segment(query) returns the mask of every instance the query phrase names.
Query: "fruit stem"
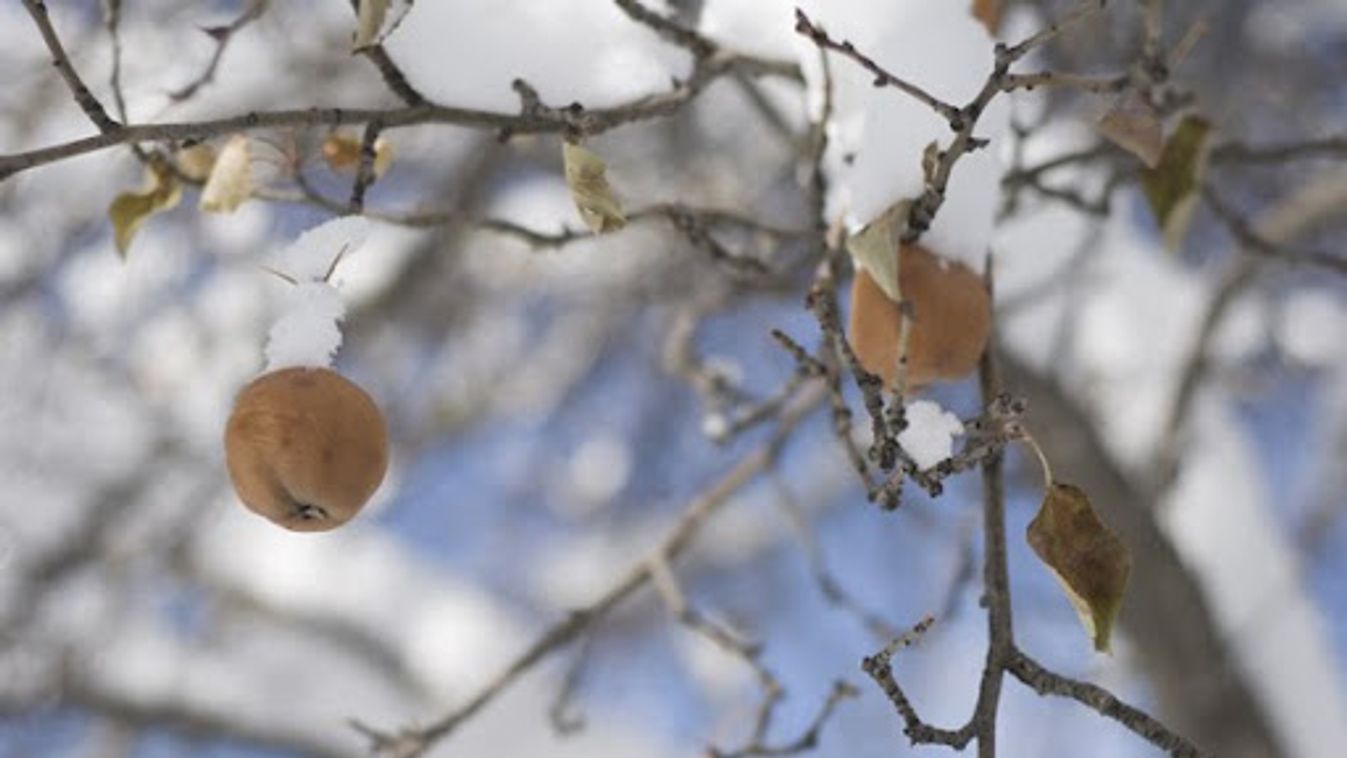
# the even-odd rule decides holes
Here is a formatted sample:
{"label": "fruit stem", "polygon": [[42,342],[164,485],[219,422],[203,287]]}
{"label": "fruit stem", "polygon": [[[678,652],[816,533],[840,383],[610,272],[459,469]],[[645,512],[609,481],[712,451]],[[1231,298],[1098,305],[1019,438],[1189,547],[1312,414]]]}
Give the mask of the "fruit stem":
{"label": "fruit stem", "polygon": [[277,269],[265,265],[261,265],[262,270],[277,277],[293,286],[297,286],[298,282],[295,278]]}
{"label": "fruit stem", "polygon": [[1045,489],[1051,489],[1054,483],[1054,479],[1051,466],[1045,454],[1034,438],[1025,430],[1019,438],[1019,439],[1032,449],[1036,455],[1040,463],[1044,477]]}

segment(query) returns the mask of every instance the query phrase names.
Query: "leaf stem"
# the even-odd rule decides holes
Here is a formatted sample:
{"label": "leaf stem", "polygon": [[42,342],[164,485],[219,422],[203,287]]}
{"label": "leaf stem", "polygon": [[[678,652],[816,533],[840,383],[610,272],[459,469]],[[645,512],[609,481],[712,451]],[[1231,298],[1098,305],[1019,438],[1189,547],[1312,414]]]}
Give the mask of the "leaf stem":
{"label": "leaf stem", "polygon": [[1039,461],[1041,466],[1044,478],[1045,490],[1050,490],[1055,482],[1051,466],[1043,450],[1038,444],[1031,434],[1030,435],[1026,429],[1018,439],[1033,450]]}

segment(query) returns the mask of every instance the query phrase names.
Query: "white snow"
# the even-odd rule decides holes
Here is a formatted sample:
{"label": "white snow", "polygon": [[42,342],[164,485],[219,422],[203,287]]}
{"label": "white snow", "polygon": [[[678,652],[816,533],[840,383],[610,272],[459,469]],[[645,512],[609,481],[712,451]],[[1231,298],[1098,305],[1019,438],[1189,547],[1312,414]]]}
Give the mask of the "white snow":
{"label": "white snow", "polygon": [[963,435],[963,424],[957,416],[943,409],[938,403],[928,400],[919,400],[908,404],[906,410],[907,428],[899,434],[898,441],[923,471],[952,456],[953,438]]}
{"label": "white snow", "polygon": [[1277,326],[1276,336],[1282,348],[1290,358],[1306,366],[1324,366],[1347,363],[1347,308],[1338,297],[1326,290],[1317,289],[1296,292],[1288,298]]}
{"label": "white snow", "polygon": [[339,294],[335,288],[324,282],[305,282],[294,286],[287,294],[284,310],[270,330],[266,347],[267,371],[296,366],[328,367],[343,338],[337,324],[344,316],[345,310]]}
{"label": "white snow", "polygon": [[322,280],[332,266],[338,255],[350,256],[358,252],[369,236],[371,223],[361,216],[343,216],[324,222],[304,232],[291,244],[279,253],[273,267],[300,281]]}
{"label": "white snow", "polygon": [[266,350],[268,371],[295,366],[328,367],[343,339],[338,324],[345,316],[345,307],[338,290],[326,280],[339,258],[351,255],[362,246],[369,232],[369,222],[362,217],[346,216],[323,223],[307,231],[279,254],[277,271],[296,280],[297,284],[285,286],[280,314],[269,332]]}
{"label": "white snow", "polygon": [[632,22],[614,3],[589,0],[494,0],[488,13],[475,3],[447,2],[417,2],[398,31],[388,39],[386,46],[408,75],[430,98],[462,106],[510,112],[519,109],[519,97],[511,88],[511,81],[519,77],[533,85],[547,104],[563,106],[577,100],[590,109],[668,89],[671,76],[686,75],[688,54],[659,40],[648,28]]}

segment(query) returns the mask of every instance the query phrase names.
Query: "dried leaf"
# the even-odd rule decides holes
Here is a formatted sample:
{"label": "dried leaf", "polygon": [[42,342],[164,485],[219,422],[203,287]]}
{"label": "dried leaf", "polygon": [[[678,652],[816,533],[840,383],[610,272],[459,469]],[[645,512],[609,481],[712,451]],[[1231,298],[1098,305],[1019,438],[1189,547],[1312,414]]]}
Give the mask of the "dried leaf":
{"label": "dried leaf", "polygon": [[217,158],[217,152],[214,147],[206,143],[201,143],[179,150],[174,157],[179,171],[190,180],[202,182],[206,181],[210,174]]}
{"label": "dried leaf", "polygon": [[858,232],[847,239],[847,248],[858,268],[865,270],[889,299],[895,302],[900,302],[898,250],[901,236],[905,229],[911,202],[906,200],[896,203],[866,225]]}
{"label": "dried leaf", "polygon": [[200,198],[199,209],[208,212],[232,212],[250,197],[252,191],[251,152],[247,135],[235,135],[226,144],[216,159]]}
{"label": "dried leaf", "polygon": [[177,178],[169,166],[160,161],[152,161],[147,169],[145,187],[141,191],[124,193],[117,196],[109,206],[108,215],[113,226],[116,245],[119,254],[124,260],[135,235],[140,227],[149,216],[176,206],[179,201],[181,193]]}
{"label": "dried leaf", "polygon": [[1211,141],[1212,128],[1209,122],[1199,116],[1186,116],[1165,145],[1159,164],[1150,170],[1143,172],[1142,185],[1151,208],[1162,230],[1166,248],[1172,252],[1179,249],[1191,223],[1198,198],[1198,190],[1205,173]]}
{"label": "dried leaf", "polygon": [[1149,167],[1155,167],[1161,158],[1164,147],[1163,130],[1159,114],[1147,99],[1135,91],[1128,91],[1119,97],[1098,123],[1098,130],[1107,139],[1141,159]]}
{"label": "dried leaf", "polygon": [[597,235],[618,230],[626,226],[626,217],[607,180],[605,163],[596,154],[569,142],[563,142],[563,156],[565,179],[581,216],[588,227]]}
{"label": "dried leaf", "polygon": [[[335,133],[328,136],[321,145],[321,152],[325,161],[334,172],[355,172],[359,167],[363,145],[362,140],[352,135],[343,133]],[[382,137],[375,139],[374,148],[375,154],[373,169],[376,178],[381,177],[391,164],[394,154],[392,144]]]}
{"label": "dried leaf", "polygon": [[1028,527],[1027,539],[1034,551],[1048,566],[1062,585],[1097,651],[1109,651],[1111,631],[1120,609],[1131,566],[1131,555],[1119,538],[1097,515],[1083,490],[1068,484],[1054,483],[1049,488],[1038,513]]}
{"label": "dried leaf", "polygon": [[377,43],[379,33],[383,26],[388,6],[388,0],[360,0],[357,18],[357,27],[352,48],[353,53],[358,52]]}
{"label": "dried leaf", "polygon": [[982,23],[993,37],[998,34],[1005,6],[1004,0],[973,0],[970,12],[973,17]]}

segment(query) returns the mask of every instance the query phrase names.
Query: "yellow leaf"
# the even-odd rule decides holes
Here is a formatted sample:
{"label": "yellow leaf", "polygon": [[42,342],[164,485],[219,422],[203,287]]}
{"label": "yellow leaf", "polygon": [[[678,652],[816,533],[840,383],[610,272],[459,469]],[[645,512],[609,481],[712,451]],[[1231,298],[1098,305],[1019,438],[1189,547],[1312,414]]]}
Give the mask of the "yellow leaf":
{"label": "yellow leaf", "polygon": [[357,18],[357,27],[351,52],[358,52],[377,43],[379,33],[383,26],[388,6],[388,0],[360,0]]}
{"label": "yellow leaf", "polygon": [[847,239],[847,248],[858,268],[866,271],[889,299],[895,302],[900,302],[898,250],[901,236],[905,230],[911,202],[906,200],[896,203],[867,224],[858,232]]}
{"label": "yellow leaf", "polygon": [[217,157],[201,195],[199,206],[203,212],[232,212],[250,197],[252,191],[251,152],[247,135],[235,135],[226,144]]}
{"label": "yellow leaf", "polygon": [[116,246],[120,257],[125,258],[134,237],[140,227],[149,216],[176,206],[181,194],[178,181],[170,167],[160,161],[152,161],[146,171],[146,185],[141,191],[124,193],[117,196],[109,206],[108,215],[113,226]]}
{"label": "yellow leaf", "polygon": [[1120,609],[1131,566],[1131,557],[1125,545],[1097,515],[1083,490],[1069,484],[1055,483],[1049,487],[1038,513],[1028,527],[1027,539],[1034,551],[1060,582],[1097,650],[1109,651],[1111,631]]}
{"label": "yellow leaf", "polygon": [[174,157],[180,172],[193,181],[204,182],[209,176],[214,166],[217,156],[217,152],[214,147],[206,143],[201,143],[179,150]]}
{"label": "yellow leaf", "polygon": [[982,23],[993,37],[998,34],[1004,9],[1004,0],[973,0],[970,12],[973,17]]}
{"label": "yellow leaf", "polygon": [[1184,118],[1166,143],[1158,165],[1142,174],[1142,184],[1144,191],[1163,233],[1166,248],[1172,252],[1179,249],[1190,225],[1197,202],[1199,189],[1205,173],[1211,140],[1212,129],[1210,123],[1201,117],[1191,115]]}
{"label": "yellow leaf", "polygon": [[[328,136],[321,145],[321,152],[325,161],[334,172],[355,172],[359,167],[363,145],[361,139],[349,134],[335,133]],[[378,137],[374,144],[375,155],[373,169],[376,178],[381,177],[391,164],[394,154],[393,146],[384,137]]]}
{"label": "yellow leaf", "polygon": [[1146,98],[1134,91],[1129,91],[1118,98],[1098,123],[1098,130],[1107,139],[1141,159],[1149,167],[1155,167],[1160,160],[1164,144],[1163,131],[1159,114]]}
{"label": "yellow leaf", "polygon": [[618,230],[626,225],[626,217],[607,180],[605,163],[597,155],[578,145],[563,141],[563,158],[565,179],[581,217],[594,234],[601,234]]}

